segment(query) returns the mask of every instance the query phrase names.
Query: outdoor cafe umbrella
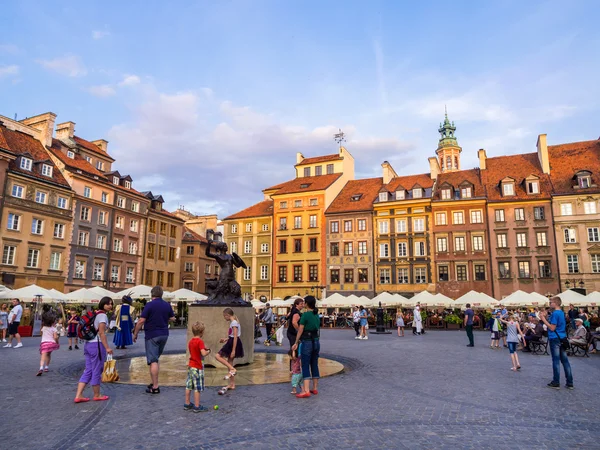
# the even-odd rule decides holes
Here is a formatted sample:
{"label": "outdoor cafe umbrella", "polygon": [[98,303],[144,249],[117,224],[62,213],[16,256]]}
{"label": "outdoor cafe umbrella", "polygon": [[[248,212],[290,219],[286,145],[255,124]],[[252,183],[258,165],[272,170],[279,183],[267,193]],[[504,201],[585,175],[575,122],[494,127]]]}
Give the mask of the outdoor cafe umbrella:
{"label": "outdoor cafe umbrella", "polygon": [[348,298],[338,293],[334,293],[321,301],[321,307],[333,308],[336,307],[345,307],[350,305],[351,300],[348,300]]}
{"label": "outdoor cafe umbrella", "polygon": [[205,300],[208,296],[193,291],[185,288],[182,288],[177,290],[170,293],[173,301],[192,302],[198,300]]}
{"label": "outdoor cafe umbrella", "polygon": [[575,305],[585,300],[586,296],[580,294],[575,291],[569,289],[557,295],[561,298],[563,306],[567,306],[571,304]]}
{"label": "outdoor cafe umbrella", "polygon": [[454,301],[454,307],[465,309],[467,303],[471,304],[471,309],[490,309],[495,308],[499,304],[497,300],[484,293],[477,292],[472,290],[465,294]]}
{"label": "outdoor cafe umbrella", "polygon": [[410,299],[405,306],[415,307],[417,303],[421,303],[421,307],[430,307],[436,303],[436,299],[434,295],[427,291],[422,291]]}
{"label": "outdoor cafe umbrella", "polygon": [[40,297],[44,303],[58,301],[55,297],[50,291],[33,284],[28,286],[17,289],[10,291],[3,291],[0,295],[0,299],[4,299],[17,298],[25,302],[30,302],[37,301]]}
{"label": "outdoor cafe umbrella", "polygon": [[[152,297],[151,293],[152,287],[145,285],[137,285],[137,286],[130,288],[125,289],[116,293],[112,294],[112,298],[116,300],[120,300],[123,296],[128,295],[134,300],[139,299],[145,299],[150,300]],[[163,299],[172,299],[172,294],[165,290],[163,294]]]}
{"label": "outdoor cafe umbrella", "polygon": [[101,297],[99,298],[105,297],[107,296],[112,298],[114,292],[108,290],[99,286],[97,286],[87,289],[89,291],[99,296]]}
{"label": "outdoor cafe umbrella", "polygon": [[523,291],[518,290],[503,299],[498,303],[504,306],[518,307],[538,305],[545,303],[540,298]]}
{"label": "outdoor cafe umbrella", "polygon": [[51,292],[54,297],[55,300],[63,302],[66,301],[66,295],[63,293],[55,289],[50,289],[49,291]]}
{"label": "outdoor cafe umbrella", "polygon": [[430,306],[441,308],[454,308],[455,306],[455,302],[451,298],[444,295],[440,293],[438,293],[434,295],[435,299]]}
{"label": "outdoor cafe umbrella", "polygon": [[600,305],[600,292],[596,291],[594,291],[583,298],[583,299],[579,300],[577,305],[574,304],[574,306],[587,306],[596,307]]}
{"label": "outdoor cafe umbrella", "polygon": [[84,288],[80,288],[80,289],[69,293],[65,295],[66,301],[68,303],[98,304],[102,296],[88,289]]}

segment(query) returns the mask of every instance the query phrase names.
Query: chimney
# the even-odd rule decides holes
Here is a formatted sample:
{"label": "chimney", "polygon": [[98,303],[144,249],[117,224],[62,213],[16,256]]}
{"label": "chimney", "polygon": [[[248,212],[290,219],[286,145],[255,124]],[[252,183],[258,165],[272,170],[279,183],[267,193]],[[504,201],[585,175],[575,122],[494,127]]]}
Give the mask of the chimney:
{"label": "chimney", "polygon": [[47,112],[36,116],[30,117],[20,121],[20,122],[33,128],[40,132],[38,139],[44,146],[49,147],[52,145],[52,136],[53,136],[56,114],[51,112]]}
{"label": "chimney", "polygon": [[304,159],[303,153],[297,152],[296,159],[296,164],[300,164]]}
{"label": "chimney", "polygon": [[106,153],[107,151],[107,147],[108,141],[104,140],[105,139],[99,139],[101,140],[96,140],[91,142],[96,145],[102,151]]}
{"label": "chimney", "polygon": [[430,176],[432,180],[436,180],[441,171],[437,157],[430,157],[428,159],[430,167]]}
{"label": "chimney", "polygon": [[383,170],[383,182],[384,184],[388,184],[393,178],[398,176],[388,161],[384,161],[381,166],[382,166]]}
{"label": "chimney", "polygon": [[549,158],[547,144],[547,134],[540,134],[538,137],[537,144],[538,158],[544,174],[549,174],[550,172]]}
{"label": "chimney", "polygon": [[75,122],[67,122],[56,125],[56,138],[63,141],[71,139],[74,137],[75,126]]}
{"label": "chimney", "polygon": [[486,151],[483,149],[479,149],[478,152],[479,164],[480,170],[485,170],[486,168],[486,162],[487,158]]}

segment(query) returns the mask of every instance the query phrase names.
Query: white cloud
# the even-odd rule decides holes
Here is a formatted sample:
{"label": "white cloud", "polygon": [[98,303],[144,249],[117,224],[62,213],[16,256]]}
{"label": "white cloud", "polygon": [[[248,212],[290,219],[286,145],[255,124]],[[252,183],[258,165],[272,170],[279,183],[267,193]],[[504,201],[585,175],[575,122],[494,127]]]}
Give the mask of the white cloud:
{"label": "white cloud", "polygon": [[105,30],[95,30],[93,31],[92,32],[92,37],[94,40],[98,40],[108,36],[110,36],[110,32]]}
{"label": "white cloud", "polygon": [[20,70],[19,66],[15,65],[7,65],[3,66],[0,66],[0,78],[5,77],[11,76],[15,76],[19,74]]}
{"label": "white cloud", "polygon": [[115,95],[116,93],[115,89],[112,86],[108,85],[98,85],[96,86],[92,86],[87,89],[88,92],[93,95],[97,97],[107,97]]}
{"label": "white cloud", "polygon": [[48,60],[37,60],[38,63],[48,70],[71,77],[77,77],[87,75],[87,70],[86,68],[78,56],[70,54],[67,55]]}
{"label": "white cloud", "polygon": [[127,86],[132,86],[137,85],[141,82],[140,78],[136,75],[125,75],[122,81],[118,83],[118,86],[122,87]]}

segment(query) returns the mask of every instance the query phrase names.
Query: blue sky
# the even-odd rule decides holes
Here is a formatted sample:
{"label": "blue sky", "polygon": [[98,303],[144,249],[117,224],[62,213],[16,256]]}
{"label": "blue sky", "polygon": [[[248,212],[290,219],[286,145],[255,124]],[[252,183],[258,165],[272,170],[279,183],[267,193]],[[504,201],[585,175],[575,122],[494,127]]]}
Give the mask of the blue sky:
{"label": "blue sky", "polygon": [[419,2],[383,1],[321,1],[119,2],[26,1],[5,3],[0,21],[0,115],[22,118],[51,110],[58,115],[57,121],[75,121],[77,134],[90,140],[106,138],[117,169],[133,175],[135,188],[163,193],[171,210],[182,204],[195,213],[217,213],[223,217],[262,199],[261,189],[293,177],[296,151],[311,156],[336,152],[333,133],[340,127],[348,134],[346,146],[356,159],[357,177],[380,176],[382,160],[389,160],[399,174],[428,172],[427,157],[434,154],[438,138],[437,130],[447,104],[450,119],[456,121],[458,141],[463,148],[462,165],[466,169],[477,165],[476,150],[485,147],[489,156],[534,151],[538,133],[547,133],[550,144],[599,138],[600,42],[596,1],[489,1]]}

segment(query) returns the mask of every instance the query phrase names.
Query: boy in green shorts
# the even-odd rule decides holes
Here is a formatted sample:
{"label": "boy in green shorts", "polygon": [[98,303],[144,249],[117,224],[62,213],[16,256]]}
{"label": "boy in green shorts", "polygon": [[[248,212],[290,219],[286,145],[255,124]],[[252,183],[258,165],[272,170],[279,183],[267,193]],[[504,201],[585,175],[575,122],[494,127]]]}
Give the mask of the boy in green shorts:
{"label": "boy in green shorts", "polygon": [[[204,324],[198,321],[192,325],[192,330],[194,337],[189,341],[188,346],[190,357],[188,365],[188,371],[186,383],[186,391],[184,409],[196,412],[205,412],[209,409],[200,404],[200,394],[204,389],[204,374],[202,357],[207,356],[212,350],[206,349],[202,338],[205,328]],[[194,392],[194,404],[192,405],[190,400],[192,389]]]}

